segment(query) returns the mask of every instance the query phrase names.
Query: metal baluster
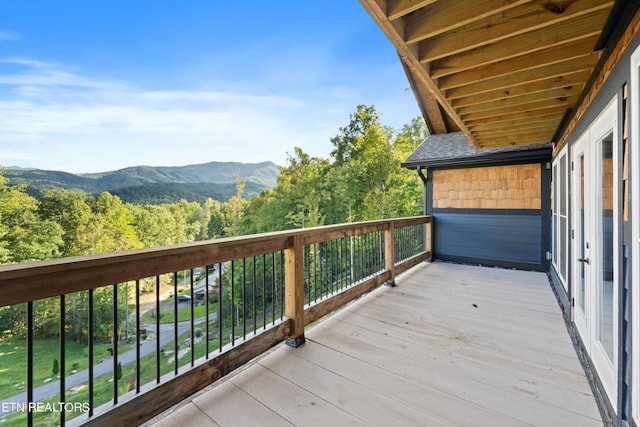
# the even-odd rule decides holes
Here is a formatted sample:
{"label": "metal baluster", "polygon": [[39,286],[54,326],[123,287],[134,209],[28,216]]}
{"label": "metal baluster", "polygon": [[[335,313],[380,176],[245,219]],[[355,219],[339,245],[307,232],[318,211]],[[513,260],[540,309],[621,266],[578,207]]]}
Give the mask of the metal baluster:
{"label": "metal baluster", "polygon": [[141,371],[140,373],[141,367],[140,361],[141,359],[141,345],[140,340],[141,336],[140,323],[140,284],[139,280],[136,280],[135,285],[135,291],[136,295],[135,300],[136,307],[135,311],[136,319],[136,393],[139,394],[140,393]]}
{"label": "metal baluster", "polygon": [[217,316],[218,320],[218,331],[219,351],[222,352],[223,342],[223,307],[222,309],[223,282],[222,263],[218,263],[219,276],[218,303],[218,312]]}
{"label": "metal baluster", "polygon": [[271,284],[272,288],[271,297],[271,305],[272,325],[275,325],[276,311],[276,305],[278,301],[276,291],[276,264],[275,260],[276,258],[276,254],[274,251],[271,255],[272,268],[271,269]]}
{"label": "metal baluster", "polygon": [[205,359],[208,359],[209,355],[209,337],[210,335],[209,314],[209,267],[208,264],[205,268],[205,291],[204,295],[205,301],[205,337],[206,335],[205,342]]}
{"label": "metal baluster", "polygon": [[254,336],[257,330],[257,326],[256,297],[257,290],[256,281],[256,256],[253,256],[253,288],[252,286],[253,292],[253,296],[252,300],[253,304],[253,328]]}
{"label": "metal baluster", "polygon": [[246,270],[246,258],[243,258],[242,277],[242,309],[243,331],[243,339],[246,339],[246,318],[247,314],[246,307],[246,275],[247,277]]}
{"label": "metal baluster", "polygon": [[156,296],[155,300],[156,322],[156,383],[159,384],[161,380],[161,371],[160,367],[161,363],[161,358],[160,335],[161,335],[160,324],[161,315],[160,308],[160,276],[156,276]]}
{"label": "metal baluster", "polygon": [[194,308],[194,272],[192,267],[190,270],[190,330],[191,366],[194,367],[195,357],[195,343],[194,345],[195,339],[195,322],[194,315],[195,317]]}
{"label": "metal baluster", "polygon": [[[27,304],[27,404],[29,407],[34,400],[33,389],[33,355],[34,351],[33,342],[33,302],[29,301]],[[27,410],[27,423],[28,427],[33,427],[33,414],[31,410]]]}
{"label": "metal baluster", "polygon": [[113,403],[116,404],[118,403],[118,377],[117,373],[118,353],[118,285],[114,283],[113,288],[113,333],[112,337],[113,353],[113,374],[114,378],[113,383],[114,386],[113,391]]}
{"label": "metal baluster", "polygon": [[232,322],[231,329],[231,344],[235,346],[235,321],[236,323],[235,316],[236,312],[235,308],[235,294],[234,277],[235,271],[234,264],[235,264],[233,259],[231,262],[231,279],[230,283],[231,289],[230,287],[231,295],[231,318]]}
{"label": "metal baluster", "polygon": [[267,319],[266,318],[266,254],[262,254],[262,300],[263,322],[263,330],[266,330]]}
{"label": "metal baluster", "polygon": [[177,271],[173,273],[174,277],[173,283],[174,289],[174,355],[174,374],[177,375],[178,373],[178,353],[179,349],[178,336],[178,273]]}
{"label": "metal baluster", "polygon": [[[64,405],[65,399],[66,386],[65,381],[66,363],[65,359],[66,351],[66,346],[65,339],[66,341],[65,324],[65,313],[66,309],[65,304],[65,295],[60,295],[60,317],[59,321],[60,335],[60,364],[59,369],[60,379],[59,383],[60,397],[60,403]],[[65,426],[65,412],[62,408],[60,412],[60,425]]]}
{"label": "metal baluster", "polygon": [[88,397],[89,411],[88,413],[89,417],[93,416],[94,406],[94,327],[95,329],[94,320],[94,289],[89,289],[88,294]]}

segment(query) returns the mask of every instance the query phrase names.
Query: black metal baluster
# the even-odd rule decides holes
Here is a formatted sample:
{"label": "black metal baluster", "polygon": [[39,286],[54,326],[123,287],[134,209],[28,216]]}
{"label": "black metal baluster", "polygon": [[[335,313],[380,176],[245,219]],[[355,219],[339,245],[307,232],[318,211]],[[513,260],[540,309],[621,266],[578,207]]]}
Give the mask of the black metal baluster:
{"label": "black metal baluster", "polygon": [[178,273],[177,271],[173,273],[174,299],[174,351],[173,355],[174,359],[174,374],[177,375],[178,373],[178,354],[179,350],[178,335]]}
{"label": "black metal baluster", "polygon": [[[27,405],[29,408],[34,400],[33,389],[34,378],[33,373],[33,356],[34,352],[33,341],[33,302],[29,301],[27,304],[27,377]],[[28,427],[33,427],[33,412],[29,409],[27,409],[27,423]]]}
{"label": "black metal baluster", "polygon": [[235,285],[234,281],[235,267],[234,269],[235,260],[231,260],[231,280],[230,284],[231,288],[230,287],[231,293],[231,316],[232,322],[231,329],[231,342],[232,346],[235,345],[235,326],[236,318],[235,320],[236,315],[235,298]]}
{"label": "black metal baluster", "polygon": [[156,383],[159,384],[161,379],[161,358],[160,337],[161,333],[160,326],[161,315],[160,308],[160,276],[156,276],[156,296],[155,300],[156,322]]}
{"label": "black metal baluster", "polygon": [[276,311],[276,307],[278,300],[276,292],[276,254],[274,251],[271,255],[272,268],[271,269],[271,285],[272,289],[271,296],[271,309],[272,325],[275,325]]}
{"label": "black metal baluster", "polygon": [[141,344],[140,340],[141,336],[140,323],[140,285],[139,280],[136,280],[135,285],[136,298],[135,299],[136,309],[135,313],[136,317],[136,393],[139,394],[140,392],[141,371],[141,366],[140,362],[141,358]]}
{"label": "black metal baluster", "polygon": [[256,297],[256,288],[257,290],[256,283],[256,258],[257,257],[253,256],[253,288],[252,286],[253,292],[253,299],[252,297],[253,307],[252,309],[253,313],[253,328],[254,336],[257,330],[257,326]]}
{"label": "black metal baluster", "polygon": [[194,272],[192,267],[190,270],[190,332],[191,364],[192,368],[194,366],[195,358],[195,323],[194,314],[195,316],[194,309]]}
{"label": "black metal baluster", "polygon": [[330,274],[331,294],[335,293],[334,292],[335,276],[335,261],[334,259],[335,255],[334,250],[335,240],[333,240],[329,242],[330,257]]}
{"label": "black metal baluster", "polygon": [[284,252],[282,249],[280,252],[280,277],[281,279],[279,285],[280,289],[279,294],[280,292],[280,320],[284,319],[284,309],[285,305],[284,296],[284,288],[285,284],[284,275],[285,277],[284,268]]}
{"label": "black metal baluster", "polygon": [[313,274],[314,302],[317,302],[318,296],[318,254],[317,247],[318,247],[316,243],[314,243],[312,248],[313,248],[312,256]]}
{"label": "black metal baluster", "polygon": [[94,406],[94,327],[95,329],[94,320],[94,289],[89,289],[88,294],[88,401],[89,409],[88,413],[89,417],[93,416]]}
{"label": "black metal baluster", "polygon": [[223,295],[223,280],[222,263],[218,263],[219,276],[218,299],[218,311],[217,315],[218,321],[218,331],[219,351],[222,352],[223,342],[223,309],[222,305]]}
{"label": "black metal baluster", "polygon": [[113,383],[114,386],[113,391],[113,403],[116,404],[118,403],[118,371],[117,367],[118,361],[118,285],[114,283],[113,288],[113,331],[112,338],[113,360],[113,374],[114,378]]}
{"label": "black metal baluster", "polygon": [[342,289],[345,287],[344,278],[344,239],[340,238],[337,242],[339,249],[339,278],[340,276],[339,283],[339,288]]}
{"label": "black metal baluster", "polygon": [[205,291],[204,295],[205,301],[205,325],[206,323],[205,330],[205,359],[208,359],[209,355],[209,344],[210,328],[209,321],[210,323],[209,314],[209,268],[208,264],[205,268]]}
{"label": "black metal baluster", "polygon": [[371,241],[371,235],[372,234],[368,233],[363,235],[364,241],[363,260],[364,258],[364,274],[363,278],[370,276],[371,270],[371,261],[370,257]]}
{"label": "black metal baluster", "polygon": [[247,276],[246,271],[246,258],[243,258],[242,263],[242,311],[243,335],[243,339],[246,339],[246,318],[247,314],[246,307],[246,280]]}
{"label": "black metal baluster", "polygon": [[[65,303],[65,295],[60,295],[60,321],[59,325],[60,331],[60,343],[59,347],[60,355],[60,364],[59,369],[60,380],[59,382],[60,402],[64,407],[66,387],[65,381],[66,363],[65,357],[66,355],[66,347],[65,314],[66,310]],[[60,425],[65,426],[65,411],[61,407],[60,414]]]}
{"label": "black metal baluster", "polygon": [[263,330],[266,330],[267,319],[266,316],[266,297],[267,291],[266,286],[267,288],[266,279],[266,254],[262,254],[262,301],[263,323]]}

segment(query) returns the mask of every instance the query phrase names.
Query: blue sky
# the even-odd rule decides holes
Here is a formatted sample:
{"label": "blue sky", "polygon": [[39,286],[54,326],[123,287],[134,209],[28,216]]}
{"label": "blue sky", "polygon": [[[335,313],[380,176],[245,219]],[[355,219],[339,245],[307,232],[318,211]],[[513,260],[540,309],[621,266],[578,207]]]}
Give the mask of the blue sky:
{"label": "blue sky", "polygon": [[398,129],[420,114],[394,49],[356,0],[296,1],[265,1],[157,0],[22,0],[0,2],[0,165],[59,170],[78,173],[112,170],[135,165],[169,166],[219,161],[257,162],[270,160],[284,166],[287,154],[297,145],[310,155],[328,157],[332,147],[329,139],[338,133],[358,104],[376,105],[384,124]]}

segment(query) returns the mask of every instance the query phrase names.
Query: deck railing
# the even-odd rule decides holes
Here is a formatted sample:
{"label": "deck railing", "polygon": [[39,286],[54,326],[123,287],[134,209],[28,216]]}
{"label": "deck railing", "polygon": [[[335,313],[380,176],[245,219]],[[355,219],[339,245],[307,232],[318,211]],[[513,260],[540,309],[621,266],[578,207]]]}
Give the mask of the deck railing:
{"label": "deck railing", "polygon": [[[0,371],[24,378],[8,385],[0,382],[1,421],[7,425],[61,424],[135,425],[145,421],[225,375],[283,340],[294,347],[303,344],[305,326],[383,283],[394,284],[395,275],[431,257],[431,217],[417,217],[326,226],[108,254],[60,259],[0,267],[0,310],[11,313],[12,326],[2,334],[15,336],[1,344],[13,343],[13,353],[0,351]],[[56,339],[42,338],[53,331]]]}

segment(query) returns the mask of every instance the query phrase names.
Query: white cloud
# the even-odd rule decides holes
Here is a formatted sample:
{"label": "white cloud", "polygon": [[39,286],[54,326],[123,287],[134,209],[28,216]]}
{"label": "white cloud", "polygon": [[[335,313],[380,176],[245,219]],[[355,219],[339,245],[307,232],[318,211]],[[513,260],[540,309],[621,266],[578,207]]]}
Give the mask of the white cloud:
{"label": "white cloud", "polygon": [[[238,90],[233,91],[146,89],[130,83],[83,75],[79,70],[34,60],[12,59],[0,61],[17,66],[20,71],[0,76],[0,163],[74,172],[102,171],[140,164],[159,165],[176,165],[220,161],[256,162],[270,160],[284,165],[287,152],[291,152],[294,146],[300,146],[311,155],[327,157],[331,149],[329,138],[348,122],[349,113],[353,112],[361,95],[356,88],[343,87],[329,88],[314,95],[308,93],[291,96],[270,93],[259,94]],[[395,114],[405,114],[406,122],[413,116],[397,110]]]}
{"label": "white cloud", "polygon": [[3,41],[13,41],[21,39],[21,35],[13,31],[7,30],[1,30],[0,28],[0,42]]}

